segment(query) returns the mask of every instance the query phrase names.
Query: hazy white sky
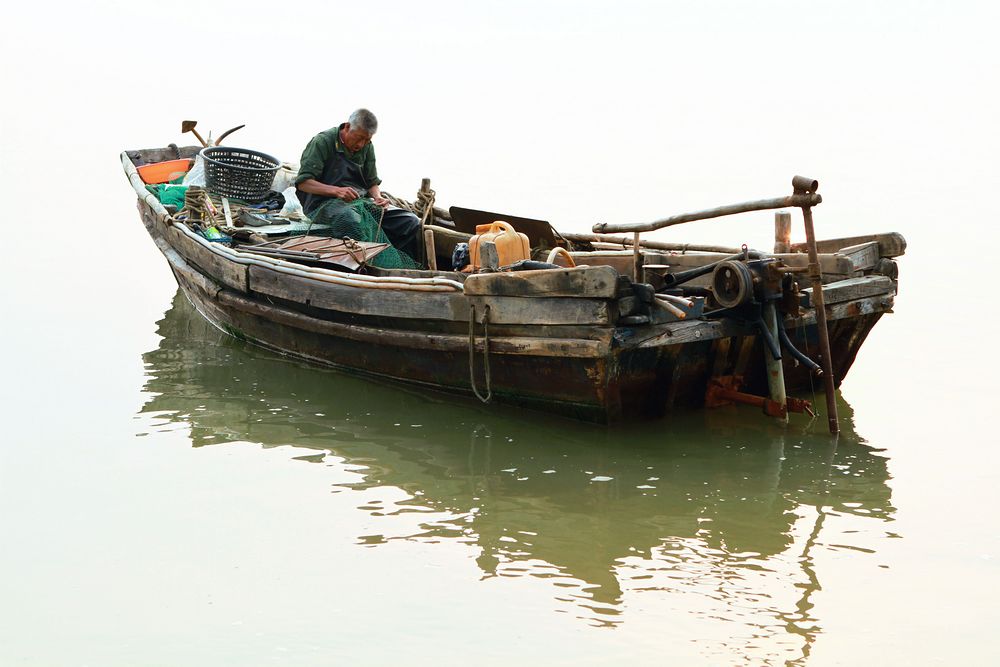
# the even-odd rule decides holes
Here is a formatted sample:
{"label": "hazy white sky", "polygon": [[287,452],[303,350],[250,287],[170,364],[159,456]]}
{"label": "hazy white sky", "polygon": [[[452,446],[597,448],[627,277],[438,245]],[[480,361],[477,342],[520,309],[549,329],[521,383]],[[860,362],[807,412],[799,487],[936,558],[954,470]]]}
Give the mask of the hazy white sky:
{"label": "hazy white sky", "polygon": [[[826,202],[816,215],[819,229],[933,231],[942,216],[976,215],[978,226],[983,212],[962,209],[984,189],[997,187],[998,51],[993,34],[1000,15],[995,2],[856,2],[616,2],[390,3],[132,2],[102,0],[87,4],[20,3],[5,13],[3,137],[5,153],[18,155],[17,165],[54,170],[46,161],[70,147],[113,170],[116,150],[182,141],[180,120],[197,119],[204,130],[249,124],[229,141],[295,160],[307,139],[361,105],[375,109],[383,125],[376,142],[385,189],[409,197],[423,176],[431,177],[440,201],[547,218],[565,229],[587,229],[593,222],[642,220],[738,200],[784,194],[795,172],[819,178]],[[663,234],[766,245],[771,237],[768,213],[746,221],[713,222]],[[955,233],[991,233],[991,226],[954,228]]]}

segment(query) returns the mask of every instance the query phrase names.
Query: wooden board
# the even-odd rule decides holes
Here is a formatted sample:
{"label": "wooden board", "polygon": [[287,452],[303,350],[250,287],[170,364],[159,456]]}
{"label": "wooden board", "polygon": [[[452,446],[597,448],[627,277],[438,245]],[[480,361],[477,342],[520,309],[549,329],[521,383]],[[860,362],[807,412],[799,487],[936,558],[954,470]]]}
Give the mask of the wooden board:
{"label": "wooden board", "polygon": [[171,225],[166,231],[165,237],[169,244],[183,257],[213,279],[226,286],[244,293],[248,291],[248,269],[246,265],[240,264],[212,251],[207,240],[203,243],[185,234]]}
{"label": "wooden board", "polygon": [[[263,303],[225,290],[217,296],[222,305],[259,316],[284,325],[317,333],[370,343],[377,346],[386,345],[422,350],[431,350],[467,354],[469,347],[468,336],[382,329],[327,321],[281,307]],[[488,344],[491,354],[564,357],[602,357],[608,354],[610,349],[610,340],[602,341],[579,339],[491,336]],[[480,329],[476,335],[475,350],[481,352],[483,348],[484,338]]]}
{"label": "wooden board", "polygon": [[464,284],[466,295],[519,296],[556,296],[586,298],[600,298],[611,299],[616,296],[618,273],[615,269],[605,266],[590,266],[586,267],[479,274],[469,276]]}
{"label": "wooden board", "polygon": [[[393,330],[327,321],[223,289],[203,275],[162,240],[157,243],[179,280],[190,289],[199,289],[209,300],[217,301],[220,305],[256,315],[281,324],[314,332],[380,345],[392,345],[406,348],[466,353],[469,346],[468,336],[460,335]],[[610,352],[611,339],[610,332],[599,340],[558,337],[553,338],[503,335],[490,337],[489,345],[492,354],[592,358],[605,356]],[[478,335],[475,342],[475,350],[482,352],[485,337]]]}
{"label": "wooden board", "polygon": [[[890,278],[879,275],[873,275],[848,279],[825,285],[823,289],[824,304],[830,304],[839,303],[881,294],[891,293],[895,291],[895,284]],[[811,307],[813,288],[804,289],[800,304],[805,307]]]}
{"label": "wooden board", "polygon": [[373,316],[458,321],[468,321],[468,305],[463,294],[459,292],[433,292],[355,287],[334,284],[287,274],[259,266],[251,266],[249,272],[249,287],[251,291],[296,303],[338,312]]}
{"label": "wooden board", "polygon": [[847,256],[852,262],[856,271],[869,271],[873,269],[880,258],[879,249],[879,243],[872,241],[840,249],[837,253]]}
{"label": "wooden board", "polygon": [[476,306],[477,321],[480,319],[485,305],[490,305],[489,323],[494,324],[525,324],[548,325],[579,324],[609,326],[617,319],[617,311],[615,302],[605,300],[563,297],[472,296],[468,296],[468,302]]}
{"label": "wooden board", "polygon": [[199,291],[208,299],[215,299],[224,286],[209,278],[185,261],[183,257],[162,238],[154,238],[154,242],[166,258],[176,277],[180,280],[178,273],[183,273],[186,281],[190,288]]}
{"label": "wooden board", "polygon": [[[879,247],[879,257],[894,257],[904,255],[907,244],[905,238],[899,233],[893,232],[831,239],[817,241],[817,251],[821,253],[833,253],[849,247],[868,242],[877,242]],[[793,252],[806,252],[806,243],[796,243],[791,246]]]}
{"label": "wooden board", "polygon": [[[821,270],[824,275],[828,274],[832,274],[844,276],[850,276],[856,271],[854,263],[849,256],[836,253],[832,254],[826,253],[818,255]],[[784,261],[787,266],[794,267],[807,267],[809,262],[808,255],[804,253],[784,253],[773,256]]]}

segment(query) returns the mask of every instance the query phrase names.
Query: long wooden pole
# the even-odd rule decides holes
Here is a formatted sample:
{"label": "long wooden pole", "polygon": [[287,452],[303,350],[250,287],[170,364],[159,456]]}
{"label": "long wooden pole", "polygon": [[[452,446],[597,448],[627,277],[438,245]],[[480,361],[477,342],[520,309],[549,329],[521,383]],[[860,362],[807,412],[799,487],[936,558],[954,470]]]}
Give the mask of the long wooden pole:
{"label": "long wooden pole", "polygon": [[821,360],[824,376],[829,428],[831,434],[837,434],[839,430],[839,423],[836,403],[835,386],[832,365],[832,359],[822,285],[822,275],[819,262],[811,210],[809,206],[802,207],[809,259],[808,272],[812,282],[813,292],[813,303],[816,313],[816,320],[819,337]]}
{"label": "long wooden pole", "polygon": [[596,233],[621,232],[630,233],[650,231],[688,222],[760,210],[796,207],[811,207],[822,202],[821,196],[813,192],[809,193],[798,193],[784,197],[733,204],[703,211],[677,215],[647,223],[596,223],[591,230]]}
{"label": "long wooden pole", "polygon": [[636,282],[644,282],[642,266],[642,259],[640,241],[640,233],[635,231],[633,241],[633,280]]}

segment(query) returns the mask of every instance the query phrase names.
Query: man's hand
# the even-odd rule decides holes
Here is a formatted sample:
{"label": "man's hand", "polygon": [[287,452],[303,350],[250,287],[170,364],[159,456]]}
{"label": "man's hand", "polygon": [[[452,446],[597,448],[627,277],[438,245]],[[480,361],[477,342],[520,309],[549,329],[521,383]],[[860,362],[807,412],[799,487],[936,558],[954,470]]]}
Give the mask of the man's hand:
{"label": "man's hand", "polygon": [[344,201],[349,202],[356,200],[358,196],[357,192],[353,188],[347,187],[337,187],[337,194],[334,196]]}
{"label": "man's hand", "polygon": [[346,202],[350,202],[358,199],[359,195],[353,188],[347,187],[336,186],[324,184],[314,179],[306,179],[297,185],[298,189],[307,193],[319,195],[325,197],[331,197],[340,199]]}
{"label": "man's hand", "polygon": [[390,204],[389,200],[382,196],[379,185],[376,184],[369,187],[368,193],[376,205],[386,209]]}

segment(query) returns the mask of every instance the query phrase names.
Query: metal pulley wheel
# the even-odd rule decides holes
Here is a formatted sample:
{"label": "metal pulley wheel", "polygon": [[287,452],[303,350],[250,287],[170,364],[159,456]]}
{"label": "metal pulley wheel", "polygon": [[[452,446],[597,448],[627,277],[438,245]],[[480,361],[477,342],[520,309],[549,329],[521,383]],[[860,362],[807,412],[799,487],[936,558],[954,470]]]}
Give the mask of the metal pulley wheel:
{"label": "metal pulley wheel", "polygon": [[728,260],[719,263],[713,271],[712,280],[712,290],[719,305],[723,307],[735,307],[749,302],[753,294],[753,277],[749,269],[744,263],[733,260]]}

